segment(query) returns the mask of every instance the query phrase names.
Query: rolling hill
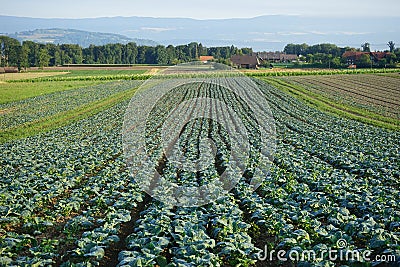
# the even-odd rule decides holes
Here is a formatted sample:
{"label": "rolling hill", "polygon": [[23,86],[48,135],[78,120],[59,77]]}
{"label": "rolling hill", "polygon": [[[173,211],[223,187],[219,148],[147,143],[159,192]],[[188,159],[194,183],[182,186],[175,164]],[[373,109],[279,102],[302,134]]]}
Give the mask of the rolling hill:
{"label": "rolling hill", "polygon": [[17,39],[21,41],[29,40],[41,43],[69,44],[78,44],[83,47],[87,47],[92,44],[95,45],[103,45],[111,43],[120,43],[125,44],[130,42],[134,42],[139,45],[145,45],[154,46],[158,44],[151,40],[134,38],[130,38],[123,35],[117,34],[107,33],[93,32],[71,29],[66,29],[54,28],[52,29],[39,29],[28,31],[24,31],[12,34],[6,34],[9,36]]}

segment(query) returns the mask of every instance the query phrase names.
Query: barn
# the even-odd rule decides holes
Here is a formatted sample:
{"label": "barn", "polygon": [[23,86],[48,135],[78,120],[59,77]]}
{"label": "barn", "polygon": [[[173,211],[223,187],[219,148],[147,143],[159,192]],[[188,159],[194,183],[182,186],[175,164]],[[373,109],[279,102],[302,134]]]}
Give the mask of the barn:
{"label": "barn", "polygon": [[259,67],[260,63],[259,59],[257,55],[234,55],[231,57],[231,61],[235,67],[236,66],[237,68],[256,69]]}

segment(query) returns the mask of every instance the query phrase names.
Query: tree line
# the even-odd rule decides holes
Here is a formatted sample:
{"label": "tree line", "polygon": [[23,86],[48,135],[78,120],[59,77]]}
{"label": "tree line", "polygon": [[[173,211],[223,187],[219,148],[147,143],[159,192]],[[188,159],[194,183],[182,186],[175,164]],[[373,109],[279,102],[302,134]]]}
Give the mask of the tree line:
{"label": "tree line", "polygon": [[[213,56],[218,62],[230,65],[230,56],[240,54],[253,54],[252,48],[238,48],[234,46],[214,47],[205,47],[201,43],[193,42],[186,45],[181,45],[175,46],[171,45],[165,46],[161,45],[155,46],[139,46],[133,42],[125,44],[116,43],[97,46],[93,44],[86,48],[83,48],[76,44],[54,44],[50,43],[44,44],[28,41],[20,42],[16,39],[6,36],[0,36],[0,66],[15,66],[22,70],[31,67],[40,67],[55,66],[73,64],[148,64],[171,65],[198,60],[200,56]],[[309,66],[340,68],[346,66],[346,60],[342,56],[345,51],[361,51],[360,49],[348,47],[339,47],[334,44],[318,44],[314,45],[302,44],[287,44],[284,49],[285,54],[296,54],[301,56],[299,60],[307,62]],[[377,66],[396,66],[400,59],[400,49],[395,47],[395,43],[391,40],[388,44],[390,55],[379,61]],[[357,66],[364,67],[369,67],[371,63],[368,56],[364,56],[357,62]],[[370,52],[370,47],[369,42],[361,45],[363,51]]]}
{"label": "tree line", "polygon": [[0,66],[16,66],[20,69],[32,67],[40,67],[55,66],[73,64],[149,64],[170,65],[197,60],[201,56],[212,56],[218,61],[222,63],[229,63],[230,56],[238,54],[250,54],[253,52],[251,48],[238,48],[233,46],[217,47],[206,47],[199,43],[193,42],[189,44],[175,46],[171,45],[165,46],[160,45],[156,46],[139,46],[133,42],[125,44],[108,44],[99,46],[91,45],[85,49],[75,44],[51,44],[53,43],[42,44],[31,41],[25,41],[21,43],[16,39],[5,36],[0,36]]}

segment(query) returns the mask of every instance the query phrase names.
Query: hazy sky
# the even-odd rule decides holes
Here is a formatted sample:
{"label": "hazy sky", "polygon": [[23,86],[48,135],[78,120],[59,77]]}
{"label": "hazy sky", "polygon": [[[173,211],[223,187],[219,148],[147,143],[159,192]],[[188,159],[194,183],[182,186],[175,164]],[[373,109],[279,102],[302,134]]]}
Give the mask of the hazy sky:
{"label": "hazy sky", "polygon": [[65,0],[61,1],[57,0],[0,0],[0,15],[26,16],[31,17],[62,18],[74,18],[114,16],[140,16],[163,17],[181,17],[201,19],[218,18],[229,18],[252,17],[263,15],[276,14],[284,14],[314,16],[329,16],[334,17],[347,16],[345,17],[358,16],[376,17],[383,16],[394,16],[398,17],[400,12],[400,0],[385,0],[381,1],[373,0],[253,0],[142,0]]}

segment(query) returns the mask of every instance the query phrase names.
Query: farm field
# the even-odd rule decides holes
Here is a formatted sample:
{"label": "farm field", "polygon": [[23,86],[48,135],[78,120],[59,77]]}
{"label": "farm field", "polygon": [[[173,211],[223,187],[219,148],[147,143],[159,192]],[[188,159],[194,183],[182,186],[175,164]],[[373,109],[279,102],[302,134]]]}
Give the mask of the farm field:
{"label": "farm field", "polygon": [[251,69],[241,69],[241,71],[252,77],[263,77],[286,76],[297,76],[320,75],[325,75],[348,74],[378,74],[380,75],[397,77],[399,73],[399,69],[323,69],[317,68],[319,69],[307,68],[281,68],[277,68],[267,69],[259,69],[255,70]]}
{"label": "farm field", "polygon": [[295,97],[304,101],[310,105],[321,110],[373,125],[396,130],[400,130],[399,97],[398,93],[400,89],[397,77],[392,75],[370,74],[348,75],[329,75],[307,76],[275,77],[265,77],[261,78]]}
{"label": "farm field", "polygon": [[[224,197],[201,207],[173,207],[160,202],[143,192],[130,175],[125,163],[121,133],[124,116],[130,99],[144,80],[84,81],[64,80],[6,83],[0,84],[0,148],[2,152],[0,173],[0,266],[281,266],[398,266],[400,262],[400,132],[392,129],[399,125],[399,85],[396,78],[380,75],[362,74],[253,79],[268,103],[275,120],[276,134],[276,152],[268,173],[255,193],[247,187],[245,177]],[[258,258],[266,250],[299,251],[312,250],[318,253],[329,248],[346,251],[371,250],[371,261],[362,263],[345,260],[332,261],[326,254],[317,260],[305,259],[294,264],[273,258],[264,260]],[[221,147],[229,147],[223,132],[204,120],[190,126],[191,133],[184,133],[186,145],[195,144],[201,136],[210,133]],[[358,121],[342,115],[323,112],[309,99],[341,104],[352,112],[360,111],[367,121]],[[220,95],[217,89],[206,87],[199,91],[201,96]],[[76,74],[76,77],[104,75],[103,71]],[[197,87],[188,87],[184,94],[176,96],[184,98],[196,91]],[[393,261],[378,265],[377,256],[383,256]],[[386,127],[375,126],[367,122],[382,120]],[[154,121],[155,133],[160,121]],[[14,96],[16,89],[22,92]]]}
{"label": "farm field", "polygon": [[77,68],[70,68],[70,69],[66,75],[66,76],[70,77],[83,76],[93,76],[114,75],[129,75],[142,74],[148,71],[150,70],[132,69],[103,69],[98,69],[94,70],[92,69],[86,70],[82,68],[81,69]]}
{"label": "farm field", "polygon": [[40,71],[42,72],[36,72],[16,73],[4,73],[0,75],[0,82],[4,82],[14,80],[34,79],[35,78],[53,76],[60,75],[64,75],[68,73],[69,72],[46,72]]}
{"label": "farm field", "polygon": [[7,82],[15,83],[22,82],[55,81],[92,81],[128,79],[146,79],[160,70],[166,68],[162,66],[146,66],[124,67],[118,67],[111,65],[103,65],[105,66],[93,67],[81,67],[77,66],[65,67],[47,67],[42,69],[32,68],[27,69],[27,71],[19,73],[4,73],[0,75],[0,84]]}
{"label": "farm field", "polygon": [[382,76],[366,74],[367,75],[345,75],[310,77],[310,76],[282,78],[285,81],[297,84],[310,91],[324,96],[335,101],[369,111],[374,112],[386,117],[400,119],[400,85],[398,79],[387,76]]}
{"label": "farm field", "polygon": [[101,83],[98,81],[78,81],[62,81],[55,83],[51,81],[44,81],[39,83],[21,82],[14,82],[0,83],[0,91],[1,95],[0,104],[2,104],[31,98],[42,95],[46,95],[52,93],[65,91],[70,90]]}

